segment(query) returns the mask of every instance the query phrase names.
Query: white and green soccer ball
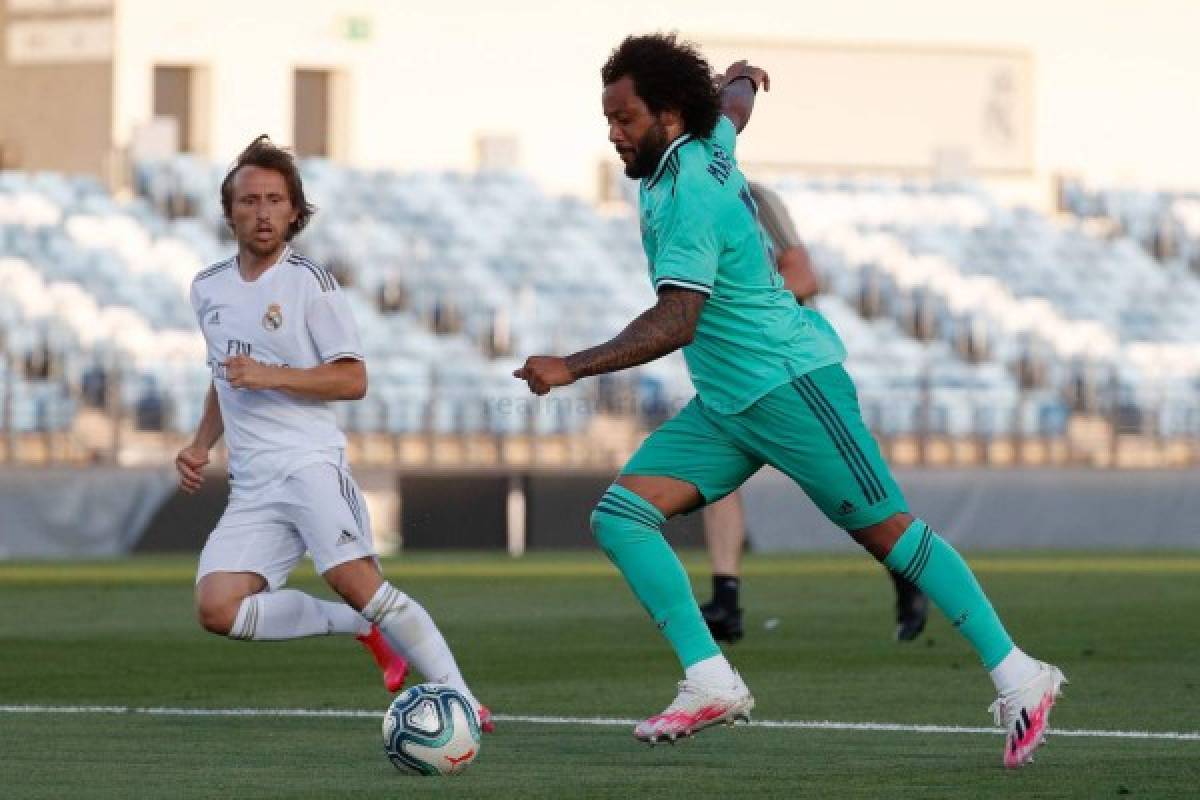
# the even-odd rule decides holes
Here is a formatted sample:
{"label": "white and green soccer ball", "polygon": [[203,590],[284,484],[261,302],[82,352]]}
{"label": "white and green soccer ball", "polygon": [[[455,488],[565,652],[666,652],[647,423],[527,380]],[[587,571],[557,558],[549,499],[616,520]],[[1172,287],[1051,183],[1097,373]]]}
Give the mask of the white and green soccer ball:
{"label": "white and green soccer ball", "polygon": [[450,775],[462,772],[476,757],[480,748],[480,725],[475,711],[461,692],[447,685],[427,683],[413,686],[394,698],[384,716],[382,729],[385,752],[395,767],[404,772],[421,775]]}

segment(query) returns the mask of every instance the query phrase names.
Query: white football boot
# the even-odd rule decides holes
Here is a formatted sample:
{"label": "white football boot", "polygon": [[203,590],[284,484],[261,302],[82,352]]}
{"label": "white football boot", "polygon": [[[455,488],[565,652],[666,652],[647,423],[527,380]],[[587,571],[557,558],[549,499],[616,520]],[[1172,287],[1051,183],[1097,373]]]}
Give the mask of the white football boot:
{"label": "white football boot", "polygon": [[690,736],[706,728],[722,723],[731,725],[739,721],[748,722],[750,712],[755,704],[752,695],[739,676],[735,672],[736,682],[729,686],[709,686],[686,680],[680,681],[678,694],[674,700],[664,711],[645,720],[635,727],[634,736],[641,741],[651,744],[662,741],[673,742],[678,739]]}
{"label": "white football boot", "polygon": [[1033,753],[1045,740],[1050,711],[1061,692],[1061,686],[1069,681],[1057,667],[1039,662],[1040,666],[1038,674],[1023,686],[1000,695],[988,709],[993,713],[996,724],[1005,728],[1007,732],[1003,761],[1005,767],[1014,768],[1033,762]]}

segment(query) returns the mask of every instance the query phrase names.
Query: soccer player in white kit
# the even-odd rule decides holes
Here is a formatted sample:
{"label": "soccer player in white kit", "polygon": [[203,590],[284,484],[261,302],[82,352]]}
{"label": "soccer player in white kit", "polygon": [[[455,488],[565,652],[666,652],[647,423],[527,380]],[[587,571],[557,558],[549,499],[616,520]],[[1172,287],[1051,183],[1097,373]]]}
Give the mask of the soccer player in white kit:
{"label": "soccer player in white kit", "polygon": [[[334,275],[292,250],[288,244],[316,211],[305,201],[300,175],[291,155],[261,135],[243,151],[221,185],[224,214],[238,244],[237,255],[197,273],[191,288],[191,302],[206,341],[212,379],[196,435],[175,459],[182,488],[192,494],[200,487],[211,448],[224,433],[229,451],[231,492],[228,506],[200,554],[195,593],[199,623],[210,632],[242,640],[278,640],[329,634],[355,634],[375,655],[391,691],[401,688],[407,659],[428,681],[453,685],[478,709],[483,730],[492,730],[491,714],[470,691],[443,636],[425,609],[382,577],[374,552],[367,508],[345,462],[345,437],[337,427],[330,401],[362,399],[368,384],[357,327]],[[307,550],[323,578],[349,605],[324,601],[297,590],[281,588]]]}

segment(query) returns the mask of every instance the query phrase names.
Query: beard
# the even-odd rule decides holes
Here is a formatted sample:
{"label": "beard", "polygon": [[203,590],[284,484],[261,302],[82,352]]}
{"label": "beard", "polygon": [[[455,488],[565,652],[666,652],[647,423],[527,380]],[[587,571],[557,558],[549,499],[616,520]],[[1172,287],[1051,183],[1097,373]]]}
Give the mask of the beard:
{"label": "beard", "polygon": [[634,180],[646,178],[652,175],[668,145],[667,134],[664,126],[660,123],[656,122],[644,135],[636,145],[633,159],[625,166],[625,175]]}
{"label": "beard", "polygon": [[239,243],[256,257],[263,258],[271,255],[280,249],[284,242],[283,238],[273,235],[269,240],[261,242],[252,236]]}

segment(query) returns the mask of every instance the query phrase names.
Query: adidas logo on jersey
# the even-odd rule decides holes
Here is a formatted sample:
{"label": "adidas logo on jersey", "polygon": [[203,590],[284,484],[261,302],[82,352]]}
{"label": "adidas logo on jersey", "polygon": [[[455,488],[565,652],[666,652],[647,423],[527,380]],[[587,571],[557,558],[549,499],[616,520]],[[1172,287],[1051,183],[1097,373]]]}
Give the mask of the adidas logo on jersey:
{"label": "adidas logo on jersey", "polygon": [[213,311],[211,315],[207,318],[207,324],[216,326],[220,324],[220,318],[219,311]]}
{"label": "adidas logo on jersey", "polygon": [[853,513],[857,510],[856,506],[849,500],[843,500],[838,509],[839,514],[846,515]]}
{"label": "adidas logo on jersey", "polygon": [[336,542],[336,546],[340,546],[357,541],[357,536],[351,532],[344,529]]}

